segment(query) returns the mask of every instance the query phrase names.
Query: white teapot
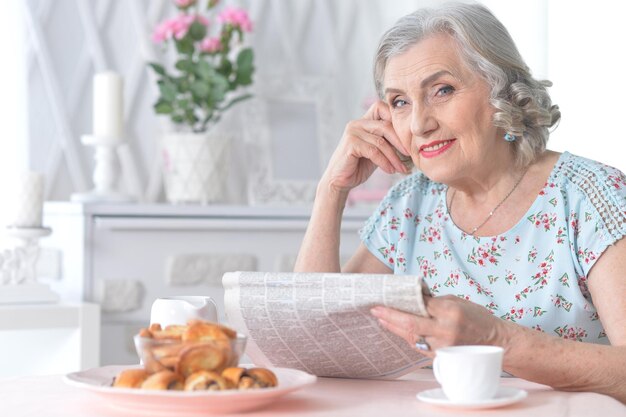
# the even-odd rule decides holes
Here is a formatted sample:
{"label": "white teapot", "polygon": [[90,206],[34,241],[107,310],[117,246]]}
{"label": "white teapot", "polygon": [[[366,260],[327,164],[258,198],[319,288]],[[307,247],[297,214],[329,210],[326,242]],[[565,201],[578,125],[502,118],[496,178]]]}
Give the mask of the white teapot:
{"label": "white teapot", "polygon": [[157,298],[152,305],[150,323],[158,323],[163,327],[173,324],[186,324],[189,319],[198,319],[215,322],[218,322],[217,305],[211,297],[199,296],[176,296],[172,297]]}

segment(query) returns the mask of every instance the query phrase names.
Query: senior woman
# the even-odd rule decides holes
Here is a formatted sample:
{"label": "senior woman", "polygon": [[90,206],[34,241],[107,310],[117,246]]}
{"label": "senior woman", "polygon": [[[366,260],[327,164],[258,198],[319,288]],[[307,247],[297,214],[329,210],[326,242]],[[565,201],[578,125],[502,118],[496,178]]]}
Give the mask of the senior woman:
{"label": "senior woman", "polygon": [[[296,271],[420,274],[434,296],[426,298],[429,317],[419,317],[389,308],[377,307],[371,311],[385,328],[432,356],[437,348],[452,345],[477,344],[504,346],[504,369],[514,375],[559,389],[602,392],[626,402],[626,226],[626,178],[618,170],[578,156],[545,150],[550,128],[561,118],[558,107],[552,104],[546,88],[550,82],[534,80],[505,27],[483,5],[450,3],[433,9],[423,9],[402,18],[382,37],[375,60],[374,77],[381,100],[373,105],[362,119],[349,122],[318,186],[313,212],[296,264]],[[361,232],[362,245],[342,269],[339,263],[339,234],[341,219],[349,191],[365,181],[377,168],[389,173],[409,174],[406,162],[412,162],[418,170],[391,189]]]}

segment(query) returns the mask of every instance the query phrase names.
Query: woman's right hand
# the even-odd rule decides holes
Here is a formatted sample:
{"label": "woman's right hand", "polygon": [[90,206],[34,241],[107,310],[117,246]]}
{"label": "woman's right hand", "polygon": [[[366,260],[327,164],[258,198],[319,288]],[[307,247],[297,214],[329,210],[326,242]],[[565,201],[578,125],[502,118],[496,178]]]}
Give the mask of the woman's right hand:
{"label": "woman's right hand", "polygon": [[378,166],[389,175],[398,172],[405,174],[409,171],[396,152],[396,149],[403,154],[409,156],[409,152],[403,145],[392,126],[390,112],[386,103],[378,101],[371,106],[362,119],[354,120],[348,123],[338,146],[334,152],[322,179],[333,190],[340,193],[345,193],[366,181]]}

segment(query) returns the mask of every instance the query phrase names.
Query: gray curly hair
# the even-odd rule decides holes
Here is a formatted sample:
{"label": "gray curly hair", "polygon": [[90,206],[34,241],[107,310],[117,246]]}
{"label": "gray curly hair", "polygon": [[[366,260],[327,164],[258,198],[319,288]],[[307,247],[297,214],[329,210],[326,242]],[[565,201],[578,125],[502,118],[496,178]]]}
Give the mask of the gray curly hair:
{"label": "gray curly hair", "polygon": [[383,97],[383,81],[385,69],[389,59],[404,52],[421,40],[434,34],[447,33],[455,39],[467,64],[481,76],[491,87],[490,102],[496,109],[493,119],[494,125],[517,137],[516,141],[511,143],[514,147],[517,165],[526,166],[545,150],[550,131],[560,118],[560,112],[557,105],[553,105],[547,89],[552,85],[551,81],[534,79],[506,28],[485,6],[479,4],[447,3],[435,8],[424,8],[403,17],[382,36],[374,61],[374,80],[379,97]]}

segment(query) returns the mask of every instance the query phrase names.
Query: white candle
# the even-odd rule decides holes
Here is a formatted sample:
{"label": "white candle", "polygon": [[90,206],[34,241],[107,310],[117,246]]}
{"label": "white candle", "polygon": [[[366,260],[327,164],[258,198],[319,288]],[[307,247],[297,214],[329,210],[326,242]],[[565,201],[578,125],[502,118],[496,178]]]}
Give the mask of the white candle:
{"label": "white candle", "polygon": [[35,172],[29,172],[22,175],[19,179],[16,185],[16,195],[14,208],[15,212],[11,226],[23,228],[38,228],[42,226],[43,199],[44,191],[44,179],[43,175]]}
{"label": "white candle", "polygon": [[118,139],[122,139],[123,127],[123,81],[121,76],[114,72],[107,71],[107,72],[98,73],[94,76],[93,85],[93,135],[99,137],[108,137]]}

